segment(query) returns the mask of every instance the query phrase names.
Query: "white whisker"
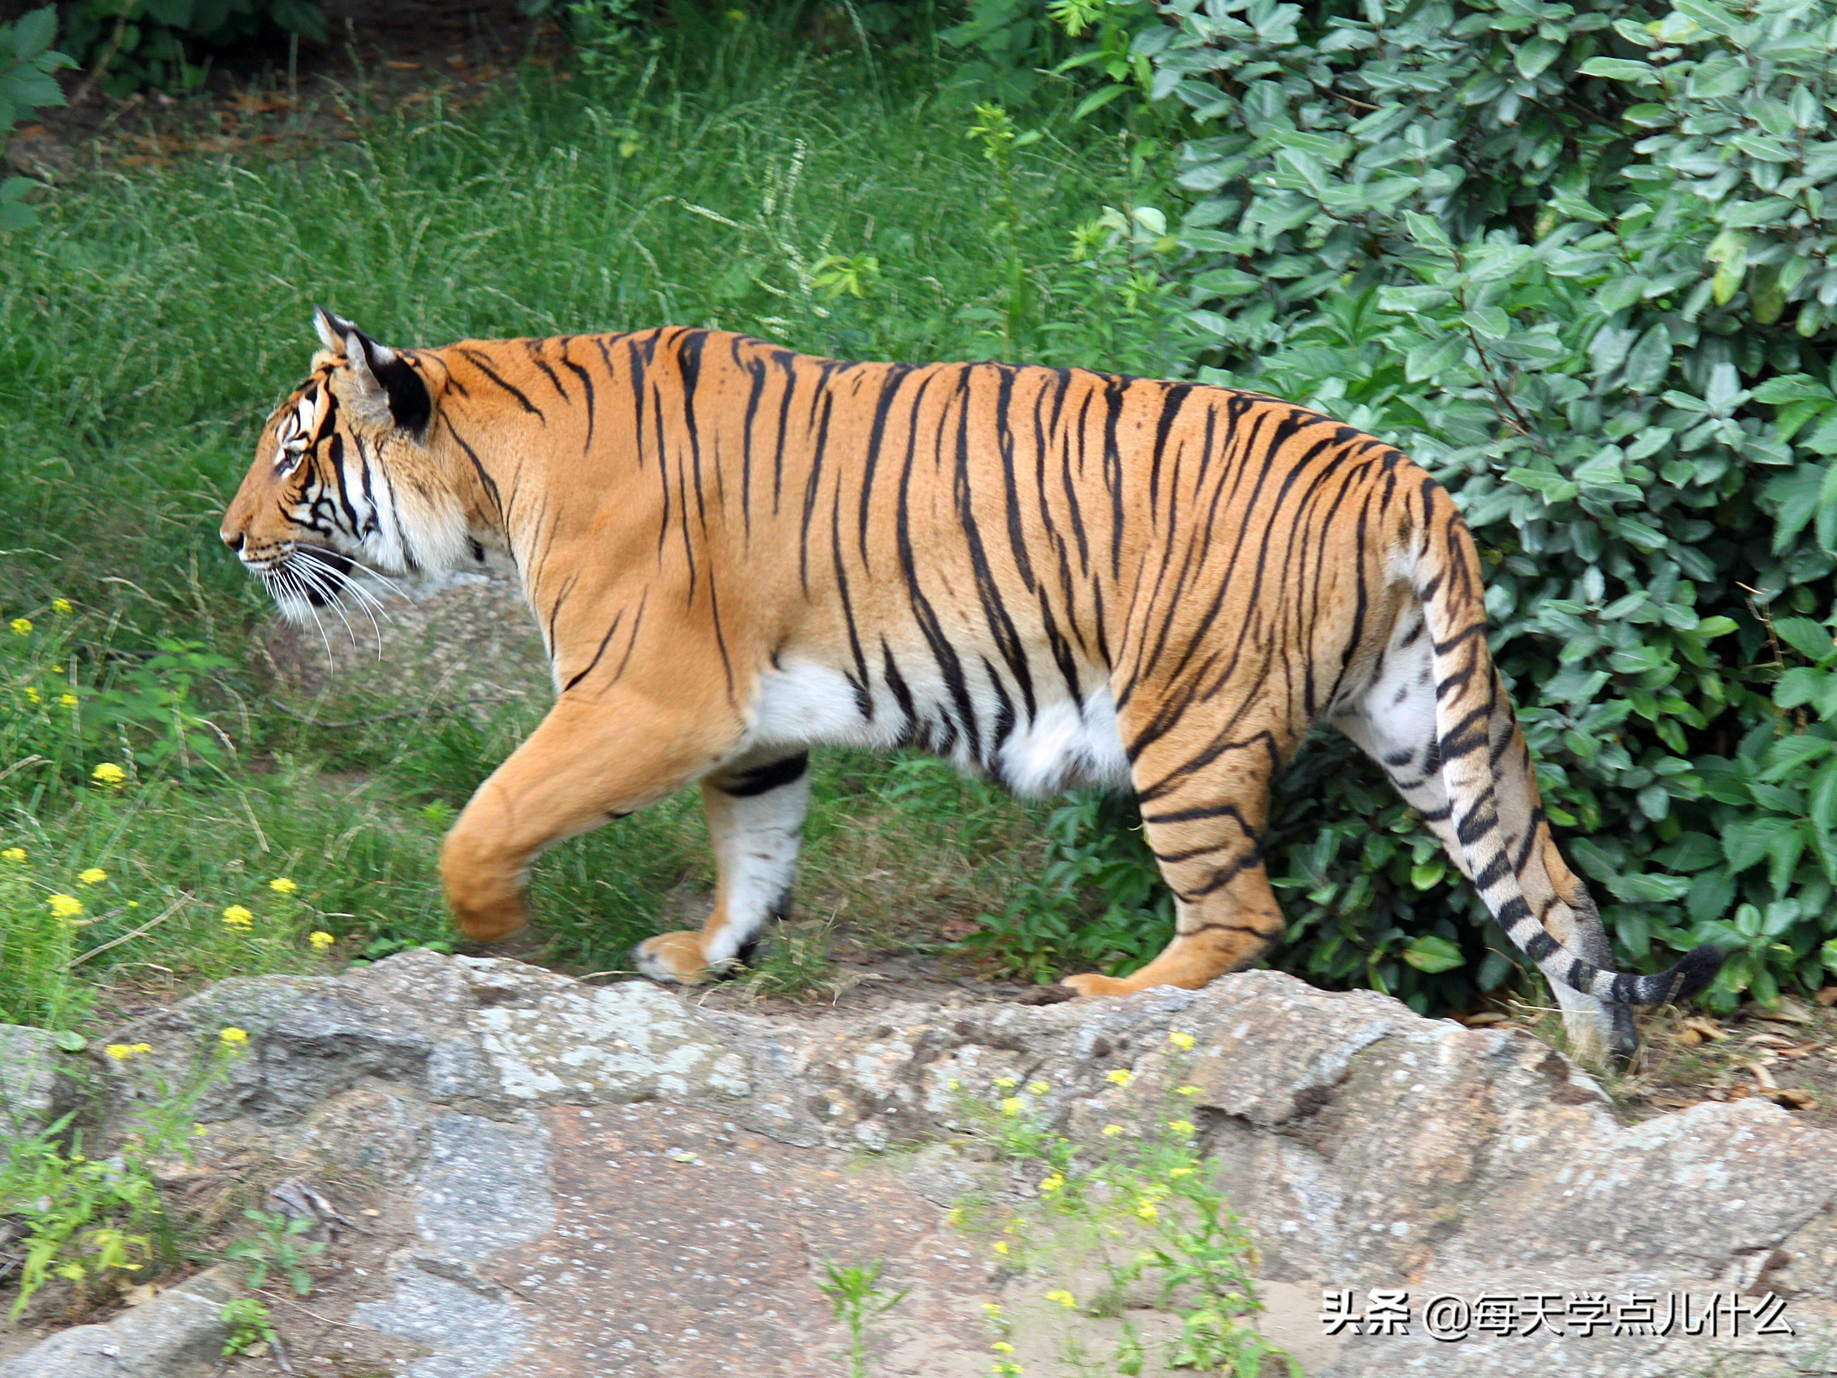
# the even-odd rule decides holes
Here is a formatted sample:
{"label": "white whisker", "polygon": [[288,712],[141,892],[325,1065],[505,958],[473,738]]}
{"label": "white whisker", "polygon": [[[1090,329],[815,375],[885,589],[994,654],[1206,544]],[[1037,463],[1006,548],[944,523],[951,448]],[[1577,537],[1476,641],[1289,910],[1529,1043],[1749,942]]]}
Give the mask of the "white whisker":
{"label": "white whisker", "polygon": [[324,576],[329,569],[315,561],[297,563],[296,572],[300,579],[321,596],[324,605],[331,607],[345,627],[354,651],[358,646],[354,629],[345,615],[336,588]]}
{"label": "white whisker", "polygon": [[349,590],[356,604],[371,623],[376,642],[377,658],[381,660],[384,654],[383,640],[377,620],[371,609],[382,613],[386,620],[391,616],[375,595],[350,578],[346,572],[328,563],[315,552],[305,547],[297,547],[294,556],[305,573],[311,573],[316,586],[327,594],[335,609],[339,608],[338,596],[341,591]]}

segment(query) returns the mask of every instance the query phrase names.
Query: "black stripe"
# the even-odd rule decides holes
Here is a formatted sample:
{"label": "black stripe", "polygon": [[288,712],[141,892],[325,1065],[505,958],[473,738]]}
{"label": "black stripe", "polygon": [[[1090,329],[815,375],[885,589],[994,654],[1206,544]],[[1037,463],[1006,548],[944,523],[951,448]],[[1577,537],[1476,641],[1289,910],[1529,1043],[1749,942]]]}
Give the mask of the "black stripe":
{"label": "black stripe", "polygon": [[596,667],[623,618],[622,608],[607,629],[593,657],[585,667],[574,675],[563,685],[562,693],[568,692]]}
{"label": "black stripe", "polygon": [[710,785],[728,795],[741,798],[754,797],[777,789],[794,782],[806,774],[808,762],[808,753],[800,753],[751,768],[724,780],[710,779]]}
{"label": "black stripe", "polygon": [[513,396],[525,412],[536,415],[546,426],[546,419],[541,410],[534,405],[526,395],[495,372],[485,360],[486,356],[479,351],[462,347],[456,347],[458,353],[472,363],[494,383]]}

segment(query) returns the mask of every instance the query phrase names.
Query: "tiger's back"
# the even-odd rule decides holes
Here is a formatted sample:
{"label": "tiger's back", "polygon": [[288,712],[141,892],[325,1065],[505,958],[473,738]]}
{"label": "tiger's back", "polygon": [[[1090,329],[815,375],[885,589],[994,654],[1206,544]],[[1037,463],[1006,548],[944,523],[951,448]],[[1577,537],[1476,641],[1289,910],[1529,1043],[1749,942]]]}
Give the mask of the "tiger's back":
{"label": "tiger's back", "polygon": [[[405,539],[403,556],[500,547],[514,560],[549,647],[559,698],[551,717],[478,793],[448,840],[442,867],[460,925],[484,939],[521,925],[523,869],[545,843],[700,781],[721,877],[715,913],[700,932],[663,935],[640,948],[640,966],[657,977],[692,981],[729,963],[788,897],[808,788],[803,755],[813,743],[927,747],[1025,791],[1088,783],[1132,787],[1177,908],[1179,933],[1166,952],[1131,978],[1070,977],[1078,993],[1124,993],[1162,982],[1192,986],[1257,959],[1280,935],[1282,922],[1261,863],[1269,783],[1315,721],[1328,717],[1376,757],[1582,1023],[1628,1040],[1623,1008],[1702,982],[1709,957],[1655,978],[1614,974],[1594,906],[1551,840],[1509,700],[1487,654],[1478,559],[1448,495],[1390,445],[1277,399],[1201,385],[1004,364],[855,364],[804,356],[729,333],[669,328],[625,335],[486,342],[395,354],[328,317],[320,387],[332,412],[344,403],[353,451],[388,475]],[[329,464],[326,480],[362,522],[353,478]],[[274,479],[259,460],[237,504]]]}

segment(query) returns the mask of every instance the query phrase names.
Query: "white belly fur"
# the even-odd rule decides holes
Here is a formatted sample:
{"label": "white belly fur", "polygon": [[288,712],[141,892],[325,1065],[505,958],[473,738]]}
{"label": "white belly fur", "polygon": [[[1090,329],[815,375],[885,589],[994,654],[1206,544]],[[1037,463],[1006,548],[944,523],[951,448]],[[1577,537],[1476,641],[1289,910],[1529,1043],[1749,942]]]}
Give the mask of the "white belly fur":
{"label": "white belly fur", "polygon": [[[1096,675],[1083,686],[1082,711],[1059,680],[1036,685],[1036,711],[1029,720],[1018,701],[1013,705],[1017,720],[993,760],[996,775],[1011,789],[1025,794],[1049,794],[1078,785],[1124,788],[1130,783],[1129,763],[1120,739],[1112,697],[1104,680]],[[771,745],[793,750],[819,744],[889,751],[914,737],[913,725],[885,685],[877,681],[870,690],[873,712],[864,716],[855,689],[840,671],[808,661],[788,661],[761,676],[749,727],[738,756]],[[940,722],[958,713],[940,677],[927,681],[909,674],[908,685],[918,716]],[[984,734],[992,731],[1000,708],[991,685],[971,683],[975,715]],[[949,755],[961,768],[981,772],[986,764],[973,756],[961,731]]]}

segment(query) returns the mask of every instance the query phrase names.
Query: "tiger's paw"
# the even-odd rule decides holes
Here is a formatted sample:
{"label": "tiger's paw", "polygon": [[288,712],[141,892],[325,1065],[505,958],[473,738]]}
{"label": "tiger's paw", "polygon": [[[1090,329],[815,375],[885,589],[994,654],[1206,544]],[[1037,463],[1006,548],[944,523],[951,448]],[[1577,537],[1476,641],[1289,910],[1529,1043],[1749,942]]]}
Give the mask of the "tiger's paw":
{"label": "tiger's paw", "polygon": [[1126,980],[1112,978],[1096,973],[1085,973],[1061,978],[1060,985],[1067,987],[1078,996],[1114,996],[1132,994],[1137,988]]}
{"label": "tiger's paw", "polygon": [[720,973],[706,964],[700,932],[686,930],[657,935],[642,942],[633,949],[633,962],[640,973],[656,981],[690,985],[700,984],[715,978]]}
{"label": "tiger's paw", "polygon": [[528,920],[527,910],[520,895],[510,897],[494,903],[472,903],[449,895],[449,905],[455,923],[470,941],[482,943],[495,943],[504,941],[524,929]]}

